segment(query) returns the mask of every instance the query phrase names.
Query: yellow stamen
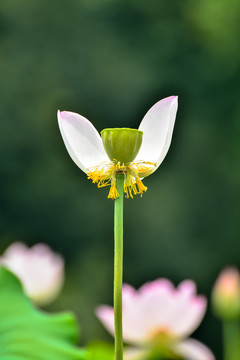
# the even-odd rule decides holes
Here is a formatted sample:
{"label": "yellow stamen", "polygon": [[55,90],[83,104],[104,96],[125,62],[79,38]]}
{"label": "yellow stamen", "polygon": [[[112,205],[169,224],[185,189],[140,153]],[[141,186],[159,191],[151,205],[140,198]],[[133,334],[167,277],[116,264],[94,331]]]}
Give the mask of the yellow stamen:
{"label": "yellow stamen", "polygon": [[88,179],[91,179],[93,183],[97,183],[98,185],[98,187],[102,187],[110,185],[111,181],[112,174],[115,168],[115,164],[111,162],[104,162],[96,166],[89,168],[89,170],[87,173]]}
{"label": "yellow stamen", "polygon": [[144,185],[140,179],[139,177],[137,180],[136,178],[136,183],[138,187],[139,192],[141,195],[142,197],[143,192],[146,192],[147,191],[147,187],[145,186]]}
{"label": "yellow stamen", "polygon": [[117,190],[116,184],[116,180],[114,180],[114,181],[111,185],[110,190],[108,196],[108,198],[113,199],[115,199],[119,197],[120,196]]}
{"label": "yellow stamen", "polygon": [[110,189],[109,193],[108,198],[112,199],[116,199],[119,195],[116,186],[116,182],[115,177],[117,173],[125,174],[124,189],[125,196],[128,198],[133,198],[133,195],[142,194],[147,191],[147,187],[144,185],[140,179],[140,177],[144,177],[151,173],[155,170],[156,164],[151,162],[137,161],[126,165],[119,163],[121,162],[113,161],[111,162],[104,162],[96,166],[90,168],[87,173],[88,179],[91,179],[93,183],[97,183],[97,187],[104,187],[110,185]]}

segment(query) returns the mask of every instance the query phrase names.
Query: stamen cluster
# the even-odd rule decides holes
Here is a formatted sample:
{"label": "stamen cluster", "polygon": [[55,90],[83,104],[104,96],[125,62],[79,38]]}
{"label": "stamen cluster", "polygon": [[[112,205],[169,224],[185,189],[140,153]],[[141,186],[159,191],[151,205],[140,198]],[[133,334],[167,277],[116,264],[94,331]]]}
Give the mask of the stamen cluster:
{"label": "stamen cluster", "polygon": [[156,163],[140,161],[133,162],[125,165],[115,160],[110,162],[104,162],[93,167],[89,168],[87,173],[88,179],[91,179],[93,183],[97,183],[98,188],[110,185],[110,190],[108,196],[111,199],[115,199],[119,197],[119,194],[116,185],[116,174],[124,174],[125,178],[124,185],[124,192],[126,197],[129,198],[129,197],[133,198],[133,195],[142,194],[147,191],[147,187],[143,184],[140,178],[145,176],[151,173],[155,170]]}

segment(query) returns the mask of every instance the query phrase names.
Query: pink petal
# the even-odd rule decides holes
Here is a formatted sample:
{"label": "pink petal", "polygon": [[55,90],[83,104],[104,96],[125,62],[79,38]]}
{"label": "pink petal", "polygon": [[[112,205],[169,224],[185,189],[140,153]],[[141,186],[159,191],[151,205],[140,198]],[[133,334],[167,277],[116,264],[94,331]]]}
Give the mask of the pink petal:
{"label": "pink petal", "polygon": [[181,282],[178,287],[178,291],[179,291],[187,296],[194,296],[196,293],[196,284],[191,280],[185,280]]}
{"label": "pink petal", "polygon": [[123,288],[123,295],[122,293],[123,301],[123,337],[125,342],[130,343],[136,344],[144,342],[146,335],[146,327],[144,323],[145,319],[138,314],[142,313],[141,306],[141,295],[140,297],[139,292],[132,287],[124,283]]}
{"label": "pink petal", "polygon": [[[129,301],[125,297],[123,291],[123,338],[125,342],[130,343],[140,343],[144,341],[145,337],[145,328],[142,323],[138,323],[139,316],[138,311],[137,313],[135,309],[139,307],[133,307],[131,306],[137,303]],[[96,308],[95,312],[97,316],[107,330],[114,336],[114,311],[112,307],[104,305],[102,305]]]}
{"label": "pink petal", "polygon": [[188,336],[198,327],[202,320],[206,312],[207,302],[204,296],[197,295],[193,295],[194,288],[195,288],[194,284],[189,283],[184,285],[184,288],[180,286],[180,292],[177,288],[175,302],[177,306],[172,313],[170,321],[172,330],[174,334],[180,337],[184,337]]}
{"label": "pink petal", "polygon": [[140,344],[148,342],[150,337],[154,336],[158,330],[166,330],[167,320],[174,304],[172,300],[172,293],[174,290],[172,283],[166,279],[158,279],[158,280],[145,284],[137,291],[133,292],[130,298],[128,292],[128,301],[126,301],[126,295],[123,290],[123,332],[125,341],[136,344]]}
{"label": "pink petal", "polygon": [[97,165],[105,161],[109,161],[104,149],[100,135],[92,124],[92,123],[82,116],[76,113],[64,111],[58,111],[58,121],[60,130],[66,147],[72,159],[80,168],[80,169],[86,173],[90,167]]}
{"label": "pink petal", "polygon": [[158,294],[166,293],[170,295],[173,293],[174,287],[172,283],[167,279],[163,278],[161,278],[150,282],[148,282],[141,286],[139,290],[138,291],[142,294],[140,295],[145,296],[151,294]]}
{"label": "pink petal", "polygon": [[112,307],[105,305],[101,305],[96,308],[95,313],[96,315],[103,324],[108,331],[114,336],[114,311]]}
{"label": "pink petal", "polygon": [[138,293],[136,289],[135,289],[131,286],[127,284],[123,284],[122,291],[122,295],[123,307],[126,307],[130,305],[135,302],[138,295]]}
{"label": "pink petal", "polygon": [[175,121],[178,104],[178,100],[177,96],[173,96],[163,99],[155,104],[147,113],[143,119],[139,127],[139,130],[143,131],[143,140],[141,148],[137,156],[136,160],[141,160],[153,162],[157,163],[157,168],[161,163],[165,157],[168,151],[170,145]]}
{"label": "pink petal", "polygon": [[[165,336],[175,336],[182,338],[191,333],[199,324],[204,314],[206,307],[206,299],[202,296],[195,295],[196,287],[193,281],[189,280],[182,282],[177,289],[173,285],[168,279],[157,279],[157,280],[147,283],[137,290],[128,285],[124,285],[123,290],[123,335],[125,342],[141,345],[155,341],[157,336],[161,336],[161,332]],[[107,329],[113,334],[114,330],[113,309],[108,307],[103,307],[102,312],[97,314]]]}
{"label": "pink petal", "polygon": [[184,359],[189,360],[215,360],[215,358],[212,352],[203,344],[196,340],[193,339],[189,339],[175,346],[175,350],[177,354],[184,357]]}
{"label": "pink petal", "polygon": [[18,276],[22,283],[27,294],[31,298],[37,303],[41,305],[45,305],[51,302],[59,293],[62,287],[64,278],[64,260],[60,255],[55,253],[45,244],[35,244],[32,248],[28,248],[24,243],[16,242],[9,246],[1,258],[1,263]]}
{"label": "pink petal", "polygon": [[[166,279],[158,279],[158,280],[145,284],[139,290],[139,297],[138,306],[136,310],[141,316],[141,321],[142,325],[145,330],[145,339],[149,338],[158,332],[162,331],[179,337],[183,337],[190,333],[198,326],[202,319],[206,308],[206,301],[204,297],[200,296],[195,296],[196,287],[193,281],[188,280],[181,283],[179,288],[175,289],[172,283]],[[128,316],[131,317],[130,311]]]}

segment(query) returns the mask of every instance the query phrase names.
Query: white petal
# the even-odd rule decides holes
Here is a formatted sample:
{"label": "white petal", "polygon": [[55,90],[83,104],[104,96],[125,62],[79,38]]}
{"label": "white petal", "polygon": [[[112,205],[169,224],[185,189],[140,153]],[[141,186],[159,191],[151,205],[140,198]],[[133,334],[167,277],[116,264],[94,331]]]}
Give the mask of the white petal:
{"label": "white petal", "polygon": [[178,104],[178,100],[177,96],[173,96],[163,99],[155,104],[147,113],[143,119],[139,127],[139,130],[143,131],[143,140],[141,148],[135,160],[142,160],[152,162],[156,162],[157,164],[156,170],[159,166],[163,160],[167,153],[170,145],[175,121]]}
{"label": "white petal", "polygon": [[171,328],[175,335],[182,337],[188,336],[198,327],[202,320],[206,310],[206,300],[204,296],[200,296],[190,299],[179,299],[179,303],[176,310],[176,314],[172,313],[172,323]]}
{"label": "white petal", "polygon": [[192,339],[189,339],[175,346],[175,350],[178,355],[182,356],[187,360],[215,360],[215,358],[212,352],[203,344],[196,340]]}
{"label": "white petal", "polygon": [[105,161],[109,161],[104,149],[101,138],[98,132],[92,124],[92,123],[82,116],[76,113],[64,111],[58,111],[58,121],[60,130],[66,147],[72,159],[80,168],[80,169],[86,173],[90,167],[97,165]]}
{"label": "white petal", "polygon": [[195,295],[196,290],[196,286],[194,282],[190,280],[186,280],[179,284],[176,290],[175,299],[175,308],[171,315],[170,319],[171,328],[174,334],[180,337],[184,337],[188,336],[198,327],[201,322],[206,310],[207,304],[206,297],[199,295]]}

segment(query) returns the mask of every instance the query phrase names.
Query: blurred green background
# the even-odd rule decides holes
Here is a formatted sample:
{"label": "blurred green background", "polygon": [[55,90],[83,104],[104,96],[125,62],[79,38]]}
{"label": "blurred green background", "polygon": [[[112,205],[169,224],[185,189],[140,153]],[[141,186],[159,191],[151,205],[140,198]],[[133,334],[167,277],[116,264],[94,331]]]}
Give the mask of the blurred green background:
{"label": "blurred green background", "polygon": [[[50,310],[72,309],[77,312],[82,330],[81,343],[98,338],[112,341],[94,315],[94,307],[100,303],[112,304],[113,256],[113,202],[107,199],[108,189],[97,189],[71,160],[64,146],[57,124],[56,115],[57,109],[79,112],[90,120],[99,131],[107,127],[137,127],[147,110],[160,99],[172,95],[179,95],[179,109],[172,144],[166,158],[158,171],[143,182],[149,189],[144,196],[125,201],[125,214],[124,281],[136,286],[159,277],[168,277],[176,284],[188,277],[197,282],[199,292],[209,296],[217,274],[226,265],[240,265],[240,165],[240,55],[239,44],[240,22],[240,0],[234,0],[147,0],[41,0],[1,0],[0,7],[0,154],[1,208],[0,212],[1,252],[13,241],[20,240],[30,245],[44,241],[66,258],[66,282],[63,292]],[[220,360],[220,323],[213,317],[209,308],[207,316],[194,336],[209,345]]]}

